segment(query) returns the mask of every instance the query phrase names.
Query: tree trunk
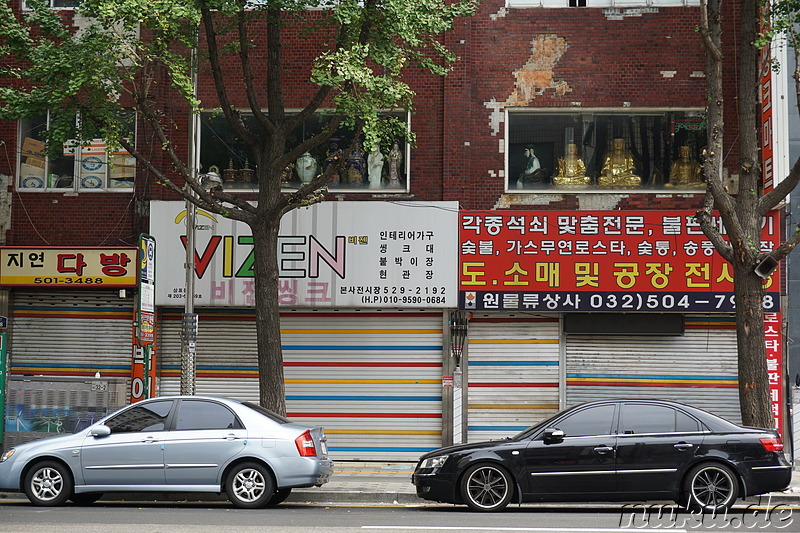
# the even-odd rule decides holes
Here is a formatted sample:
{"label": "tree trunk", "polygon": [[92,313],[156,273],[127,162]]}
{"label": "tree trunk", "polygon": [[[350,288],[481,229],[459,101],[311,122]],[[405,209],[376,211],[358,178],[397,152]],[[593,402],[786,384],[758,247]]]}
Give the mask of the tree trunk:
{"label": "tree trunk", "polygon": [[259,401],[262,406],[282,415],[286,414],[283,360],[280,330],[280,314],[277,296],[279,279],[277,254],[280,217],[263,217],[257,217],[257,222],[250,226],[254,240],[255,274],[256,322],[259,371]]}
{"label": "tree trunk", "polygon": [[[774,428],[767,376],[766,353],[763,330],[764,326],[764,316],[762,306],[762,279],[755,274],[749,265],[734,265],[738,358],[739,397],[743,424],[749,426],[767,428]],[[712,357],[716,354],[708,354]]]}

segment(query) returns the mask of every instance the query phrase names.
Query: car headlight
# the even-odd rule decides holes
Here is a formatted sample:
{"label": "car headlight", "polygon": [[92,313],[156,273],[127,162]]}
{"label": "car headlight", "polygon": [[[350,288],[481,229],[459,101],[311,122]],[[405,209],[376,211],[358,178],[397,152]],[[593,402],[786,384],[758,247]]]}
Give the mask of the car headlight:
{"label": "car headlight", "polygon": [[447,455],[443,455],[441,456],[436,456],[425,459],[422,464],[420,468],[439,468],[443,466],[449,456]]}
{"label": "car headlight", "polygon": [[11,448],[4,453],[0,457],[0,464],[8,459],[14,454],[16,450],[15,448]]}

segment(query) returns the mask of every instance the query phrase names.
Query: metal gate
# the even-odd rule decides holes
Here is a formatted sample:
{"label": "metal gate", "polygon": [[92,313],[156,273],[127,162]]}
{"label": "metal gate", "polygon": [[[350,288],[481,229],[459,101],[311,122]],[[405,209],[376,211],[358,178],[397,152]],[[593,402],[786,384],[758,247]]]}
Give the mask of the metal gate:
{"label": "metal gate", "polygon": [[[441,446],[443,319],[442,312],[311,312],[281,313],[281,324],[288,416],[299,423],[323,426],[328,436],[331,456],[343,460],[369,460],[373,459],[416,460],[421,453]],[[253,310],[225,310],[201,309],[197,345],[197,393],[227,396],[258,401],[258,374],[254,314]],[[161,369],[160,390],[162,394],[178,393],[180,380],[180,310],[166,310],[161,313],[162,326],[159,338]]]}
{"label": "metal gate", "polygon": [[586,401],[609,398],[661,398],[675,400],[705,409],[736,422],[740,421],[738,393],[738,374],[735,320],[732,316],[689,316],[685,318],[685,333],[681,336],[620,336],[566,335],[567,399],[568,406]]}
{"label": "metal gate", "polygon": [[474,314],[470,322],[468,352],[468,440],[472,442],[507,437],[556,413],[559,408],[559,347],[560,321],[554,316],[490,313],[492,314]]}
{"label": "metal gate", "polygon": [[132,297],[120,298],[118,291],[100,291],[66,292],[14,293],[11,317],[11,356],[10,375],[19,375],[114,377],[130,380],[132,351],[133,304]]}

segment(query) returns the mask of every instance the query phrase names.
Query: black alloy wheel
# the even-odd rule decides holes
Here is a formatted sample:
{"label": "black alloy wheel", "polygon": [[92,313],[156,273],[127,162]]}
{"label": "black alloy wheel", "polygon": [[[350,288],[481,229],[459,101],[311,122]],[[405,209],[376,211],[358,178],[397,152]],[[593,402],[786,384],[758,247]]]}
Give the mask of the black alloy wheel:
{"label": "black alloy wheel", "polygon": [[23,484],[23,490],[30,501],[34,504],[40,506],[55,506],[63,504],[72,495],[73,487],[73,478],[69,468],[56,461],[43,461],[34,465],[25,476]]}
{"label": "black alloy wheel", "polygon": [[478,511],[498,511],[504,509],[510,501],[513,494],[513,483],[511,475],[501,466],[493,464],[477,464],[468,468],[461,479],[460,486],[461,495],[465,503],[472,509]]}
{"label": "black alloy wheel", "polygon": [[706,511],[717,511],[730,508],[735,502],[738,496],[739,488],[737,477],[730,468],[720,463],[704,463],[694,467],[687,476],[684,488],[687,505],[691,508]]}

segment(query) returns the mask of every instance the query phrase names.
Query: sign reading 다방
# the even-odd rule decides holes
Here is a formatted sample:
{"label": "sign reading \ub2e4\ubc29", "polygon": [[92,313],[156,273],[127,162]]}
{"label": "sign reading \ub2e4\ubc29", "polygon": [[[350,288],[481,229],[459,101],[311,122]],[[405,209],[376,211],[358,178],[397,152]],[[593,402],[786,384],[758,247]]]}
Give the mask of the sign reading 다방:
{"label": "sign reading \ub2e4\ubc29", "polygon": [[[284,306],[322,307],[342,306],[357,307],[455,307],[457,299],[456,279],[458,202],[324,202],[288,212],[282,219],[278,245],[279,303]],[[253,307],[255,301],[253,238],[248,225],[197,209],[195,225],[195,306]],[[151,205],[151,234],[159,243],[157,306],[183,306],[185,295],[185,271],[174,266],[185,264],[186,216],[184,203],[153,201]]]}
{"label": "sign reading \ub2e4\ubc29", "polygon": [[45,248],[23,247],[1,247],[0,252],[0,286],[19,286],[89,288],[111,288],[134,287],[137,283],[137,248]]}
{"label": "sign reading \ub2e4\ubc29", "polygon": [[[579,312],[733,312],[734,306],[732,267],[714,249],[689,211],[640,211],[578,212],[479,212],[461,211],[460,218],[459,308],[469,310],[508,310]],[[777,213],[770,213],[764,219],[760,248],[766,252],[777,247],[780,230]],[[768,312],[778,312],[780,303],[777,271],[765,281],[763,307]]]}

